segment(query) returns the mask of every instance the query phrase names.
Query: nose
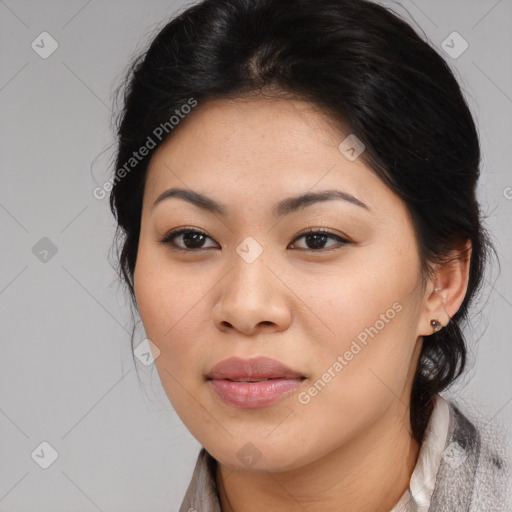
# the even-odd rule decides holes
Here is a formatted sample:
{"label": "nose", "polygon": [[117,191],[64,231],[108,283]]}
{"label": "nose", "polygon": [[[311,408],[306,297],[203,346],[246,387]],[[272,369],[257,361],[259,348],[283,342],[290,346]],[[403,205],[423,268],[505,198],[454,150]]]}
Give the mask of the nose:
{"label": "nose", "polygon": [[223,332],[237,331],[248,336],[253,335],[260,331],[266,333],[283,331],[289,327],[291,320],[290,301],[289,290],[279,278],[276,271],[269,268],[261,255],[256,261],[249,263],[236,255],[234,262],[234,267],[221,281],[220,295],[213,309],[213,318],[216,328]]}

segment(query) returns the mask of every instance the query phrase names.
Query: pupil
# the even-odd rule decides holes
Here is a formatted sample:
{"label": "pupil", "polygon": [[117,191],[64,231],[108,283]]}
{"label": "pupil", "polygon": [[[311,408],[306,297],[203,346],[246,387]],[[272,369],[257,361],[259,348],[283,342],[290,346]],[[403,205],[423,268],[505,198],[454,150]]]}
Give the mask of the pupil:
{"label": "pupil", "polygon": [[322,234],[309,234],[311,235],[307,235],[308,242],[309,241],[313,239],[314,240],[312,245],[315,247],[309,247],[311,248],[322,248],[325,243],[327,236],[328,235]]}
{"label": "pupil", "polygon": [[190,232],[183,234],[183,240],[187,248],[194,248],[201,247],[203,240],[199,237],[204,237],[204,235],[200,233],[197,233]]}

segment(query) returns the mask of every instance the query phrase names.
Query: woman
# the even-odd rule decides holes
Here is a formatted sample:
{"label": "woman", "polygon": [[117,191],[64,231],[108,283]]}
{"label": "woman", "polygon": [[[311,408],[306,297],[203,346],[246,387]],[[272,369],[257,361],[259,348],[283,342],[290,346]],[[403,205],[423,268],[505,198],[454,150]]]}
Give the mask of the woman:
{"label": "woman", "polygon": [[463,371],[467,352],[461,324],[470,318],[469,307],[482,282],[485,261],[491,247],[481,221],[475,193],[479,174],[480,152],[476,127],[459,86],[445,61],[402,20],[385,7],[363,0],[208,0],[191,7],[167,24],[132,68],[118,127],[119,144],[110,206],[119,223],[121,272],[146,331],[164,389],[180,418],[202,446],[181,511],[417,511],[506,510],[510,463],[496,436],[440,395]]}

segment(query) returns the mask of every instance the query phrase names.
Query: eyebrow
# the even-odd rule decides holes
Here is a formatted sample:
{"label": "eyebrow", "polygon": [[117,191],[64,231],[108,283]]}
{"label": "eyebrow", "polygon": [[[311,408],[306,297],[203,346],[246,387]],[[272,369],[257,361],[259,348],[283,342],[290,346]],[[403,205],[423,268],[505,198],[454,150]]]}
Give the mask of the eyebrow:
{"label": "eyebrow", "polygon": [[[316,203],[331,200],[342,200],[358,206],[365,209],[370,212],[370,208],[364,203],[350,193],[332,189],[318,192],[309,192],[282,200],[275,205],[272,210],[275,217],[281,217],[287,215]],[[189,202],[206,211],[222,215],[226,215],[227,209],[225,205],[205,195],[188,189],[176,188],[170,188],[159,195],[152,206],[152,210],[160,203],[165,200],[171,198],[179,198]]]}

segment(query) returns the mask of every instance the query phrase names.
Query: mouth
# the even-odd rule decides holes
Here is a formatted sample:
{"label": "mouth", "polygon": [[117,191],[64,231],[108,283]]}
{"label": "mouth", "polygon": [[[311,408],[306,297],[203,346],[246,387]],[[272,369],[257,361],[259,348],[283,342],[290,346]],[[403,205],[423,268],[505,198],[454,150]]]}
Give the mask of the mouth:
{"label": "mouth", "polygon": [[234,407],[251,409],[269,406],[280,400],[300,386],[306,377],[298,372],[293,370],[276,360],[263,357],[258,357],[250,359],[244,359],[234,357],[221,361],[205,376],[216,396],[225,403]]}

